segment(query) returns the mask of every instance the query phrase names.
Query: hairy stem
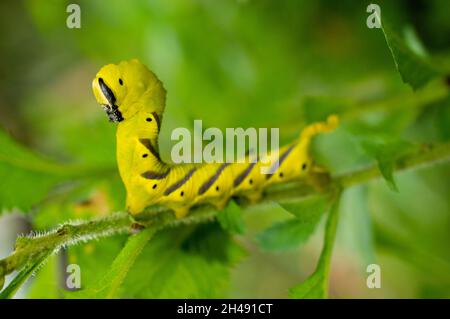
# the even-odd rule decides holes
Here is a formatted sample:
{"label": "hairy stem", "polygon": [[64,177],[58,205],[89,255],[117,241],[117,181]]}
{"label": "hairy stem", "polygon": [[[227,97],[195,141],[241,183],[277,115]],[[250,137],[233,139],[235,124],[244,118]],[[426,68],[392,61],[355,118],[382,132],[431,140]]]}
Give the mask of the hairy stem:
{"label": "hairy stem", "polygon": [[[15,250],[11,255],[0,261],[0,284],[3,284],[4,276],[29,265],[48,252],[56,252],[60,249],[81,242],[85,242],[96,238],[110,236],[121,233],[132,233],[143,226],[152,226],[157,230],[178,223],[198,223],[213,219],[217,212],[209,206],[201,206],[193,209],[191,213],[184,218],[177,220],[171,212],[161,208],[153,207],[148,209],[134,220],[126,212],[118,212],[108,217],[77,223],[66,223],[43,235],[36,235],[31,234],[25,237],[19,237],[16,242]],[[374,165],[369,167],[339,175],[326,179],[324,184],[320,191],[303,182],[293,182],[269,189],[264,196],[262,201],[254,205],[261,205],[268,202],[275,201],[281,202],[285,201],[300,200],[320,192],[330,192],[338,187],[343,189],[368,182],[381,176],[378,166]],[[435,146],[425,145],[412,154],[402,157],[396,161],[395,171],[401,171],[409,169],[416,169],[432,165],[441,162],[447,162],[450,158],[450,142]],[[246,206],[251,204],[241,203]]]}

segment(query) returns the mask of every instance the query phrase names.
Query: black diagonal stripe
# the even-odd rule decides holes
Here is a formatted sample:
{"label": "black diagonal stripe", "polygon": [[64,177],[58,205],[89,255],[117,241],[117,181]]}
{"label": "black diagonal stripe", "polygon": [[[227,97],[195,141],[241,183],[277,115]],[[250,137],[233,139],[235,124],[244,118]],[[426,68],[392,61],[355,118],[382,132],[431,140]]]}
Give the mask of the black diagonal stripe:
{"label": "black diagonal stripe", "polygon": [[[278,164],[278,168],[281,167],[282,164],[293,149],[295,145],[291,145],[286,151],[285,150],[281,156],[280,156]],[[273,171],[275,169],[275,165],[277,165],[277,163],[274,163],[270,169],[270,171]],[[266,179],[268,179],[272,177],[273,173],[267,175]]]}
{"label": "black diagonal stripe", "polygon": [[221,174],[222,172],[230,163],[223,163],[217,170],[213,176],[205,182],[203,183],[199,189],[198,194],[201,195],[205,193],[217,180]]}
{"label": "black diagonal stripe", "polygon": [[168,187],[164,193],[165,196],[169,195],[176,190],[186,183],[192,176],[197,169],[198,168],[193,168],[180,180]]}
{"label": "black diagonal stripe", "polygon": [[160,157],[158,153],[154,148],[152,144],[150,139],[139,139],[139,140],[150,152],[153,156],[159,160],[160,160]]}
{"label": "black diagonal stripe", "polygon": [[160,119],[157,113],[156,112],[152,112],[153,117],[154,116],[157,126],[158,132],[160,131]]}
{"label": "black diagonal stripe", "polygon": [[248,167],[241,173],[235,178],[233,186],[236,187],[240,185],[250,173],[254,166],[255,166],[256,162],[254,163],[250,163]]}
{"label": "black diagonal stripe", "polygon": [[170,171],[170,169],[169,169],[163,173],[161,173],[153,171],[147,171],[141,174],[141,176],[147,179],[160,180],[166,178]]}

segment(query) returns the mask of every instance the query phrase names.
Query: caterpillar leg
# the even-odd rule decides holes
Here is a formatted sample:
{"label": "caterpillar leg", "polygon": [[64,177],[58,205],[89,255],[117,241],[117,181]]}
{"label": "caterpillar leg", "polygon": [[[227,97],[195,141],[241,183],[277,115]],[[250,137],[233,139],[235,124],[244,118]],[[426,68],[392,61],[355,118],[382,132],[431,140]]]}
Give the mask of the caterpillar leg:
{"label": "caterpillar leg", "polygon": [[221,211],[227,206],[229,199],[230,198],[226,198],[224,199],[217,202],[218,203],[213,203],[214,207],[219,211]]}
{"label": "caterpillar leg", "polygon": [[328,171],[324,166],[316,164],[314,164],[311,169],[310,171],[313,173],[327,173]]}
{"label": "caterpillar leg", "polygon": [[307,182],[312,186],[315,190],[320,192],[326,190],[330,182],[331,178],[329,172],[324,167],[316,165],[314,165],[308,173],[306,177]]}
{"label": "caterpillar leg", "polygon": [[251,192],[250,192],[246,194],[245,195],[244,197],[252,204],[256,203],[260,201],[262,197],[262,191],[260,190],[256,190]]}
{"label": "caterpillar leg", "polygon": [[133,200],[129,198],[127,198],[127,205],[126,205],[128,213],[133,216],[137,215],[143,211],[146,207],[147,206],[144,202],[140,201]]}
{"label": "caterpillar leg", "polygon": [[179,206],[171,209],[174,211],[174,212],[176,219],[180,219],[184,217],[189,213],[190,207],[188,206]]}

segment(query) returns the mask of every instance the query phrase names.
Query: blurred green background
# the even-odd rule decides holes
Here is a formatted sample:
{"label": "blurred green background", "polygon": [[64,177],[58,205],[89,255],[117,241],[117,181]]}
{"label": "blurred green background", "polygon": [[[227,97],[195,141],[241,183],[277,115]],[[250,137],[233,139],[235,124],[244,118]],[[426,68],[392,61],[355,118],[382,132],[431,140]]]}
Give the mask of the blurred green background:
{"label": "blurred green background", "polygon": [[[303,125],[333,112],[351,114],[336,133],[317,138],[314,148],[317,159],[334,173],[348,172],[373,162],[360,145],[362,139],[384,140],[399,138],[415,143],[448,142],[450,120],[449,99],[429,102],[416,99],[410,87],[402,82],[381,30],[367,28],[367,1],[343,1],[197,0],[77,1],[81,9],[81,29],[66,28],[68,2],[59,0],[1,1],[0,6],[0,124],[8,134],[28,147],[57,161],[102,169],[101,173],[78,181],[54,200],[23,210],[29,213],[19,220],[3,217],[1,233],[13,225],[37,229],[49,229],[66,220],[102,216],[124,208],[124,190],[116,172],[115,153],[115,125],[110,123],[92,95],[91,80],[101,65],[137,57],[158,75],[168,92],[167,105],[160,138],[162,157],[169,160],[172,128],[183,126],[192,129],[193,119],[203,119],[203,127],[279,127],[282,141],[287,142],[297,135]],[[425,170],[402,173],[396,179],[399,192],[391,191],[382,180],[348,190],[345,194],[331,271],[330,294],[334,298],[450,297],[450,254],[449,163]],[[231,269],[221,268],[214,273],[216,292],[206,286],[189,290],[191,267],[175,265],[181,254],[164,254],[168,261],[154,268],[156,251],[144,251],[125,285],[123,297],[287,297],[287,289],[304,280],[314,268],[321,248],[321,230],[301,247],[269,251],[258,245],[255,236],[274,222],[287,218],[288,214],[275,205],[245,211],[246,233],[234,238],[247,252]],[[388,19],[398,34],[422,48],[419,52],[433,58],[444,70],[450,66],[450,2],[445,0],[378,1],[383,19]],[[81,265],[84,284],[100,278],[122,246],[126,237],[118,236],[71,248],[51,260],[22,292],[22,296],[41,297],[61,297],[61,264],[75,262]],[[368,289],[366,285],[366,265],[378,263],[382,270],[382,289]],[[158,241],[163,254],[177,244],[168,232]],[[17,189],[27,188],[27,176],[16,176]],[[5,253],[12,248],[8,239],[2,237],[0,245]],[[380,106],[372,112],[360,112],[368,105]],[[146,272],[154,272],[153,280],[146,281]],[[172,272],[182,281],[176,284]]]}

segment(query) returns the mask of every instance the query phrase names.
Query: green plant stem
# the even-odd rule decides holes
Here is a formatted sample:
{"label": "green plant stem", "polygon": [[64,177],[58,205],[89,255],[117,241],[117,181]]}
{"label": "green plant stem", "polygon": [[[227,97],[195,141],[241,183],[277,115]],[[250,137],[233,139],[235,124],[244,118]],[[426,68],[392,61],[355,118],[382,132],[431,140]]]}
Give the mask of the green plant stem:
{"label": "green plant stem", "polygon": [[[438,145],[423,145],[418,151],[411,155],[401,158],[396,162],[395,171],[401,171],[414,168],[415,169],[432,165],[441,162],[447,162],[450,158],[450,142]],[[364,183],[370,180],[381,176],[377,166],[373,166],[355,171],[336,177],[335,181],[340,184],[344,188],[351,187],[351,186]]]}
{"label": "green plant stem", "polygon": [[340,117],[342,121],[348,121],[360,118],[362,115],[373,112],[386,111],[392,112],[393,110],[418,108],[425,107],[442,100],[448,96],[449,92],[449,87],[441,79],[433,82],[421,89],[413,93],[408,93],[385,100],[362,104],[358,104],[341,114]]}
{"label": "green plant stem", "polygon": [[[427,107],[433,105],[438,102],[443,100],[449,96],[449,87],[443,80],[436,80],[416,92],[406,92],[398,96],[371,102],[360,102],[353,103],[352,107],[337,113],[341,122],[345,123],[360,119],[362,116],[376,112],[389,112],[389,113],[403,109],[418,109]],[[299,122],[283,125],[283,133],[288,134],[298,133],[299,127]]]}
{"label": "green plant stem", "polygon": [[[38,235],[31,234],[25,237],[19,237],[16,242],[15,252],[0,261],[0,284],[5,275],[9,274],[15,270],[19,270],[33,262],[46,252],[56,252],[60,249],[81,242],[85,242],[96,238],[110,236],[121,233],[133,233],[142,226],[146,227],[151,226],[158,230],[167,226],[179,223],[198,223],[213,219],[217,212],[209,206],[201,206],[193,209],[187,217],[177,220],[170,211],[156,207],[149,208],[133,220],[126,212],[120,212],[104,218],[76,223],[69,222],[60,226],[54,230],[44,234]],[[401,171],[409,169],[416,169],[432,165],[441,162],[447,162],[450,158],[450,143],[435,145],[425,145],[413,153],[401,158],[396,162],[395,171]],[[381,176],[379,168],[376,165],[329,178],[320,192],[328,192],[340,188],[344,189],[357,185],[366,183]],[[294,182],[269,189],[264,196],[262,201],[256,205],[274,201],[286,201],[301,200],[320,191],[303,182]],[[242,202],[243,207],[251,204]]]}

